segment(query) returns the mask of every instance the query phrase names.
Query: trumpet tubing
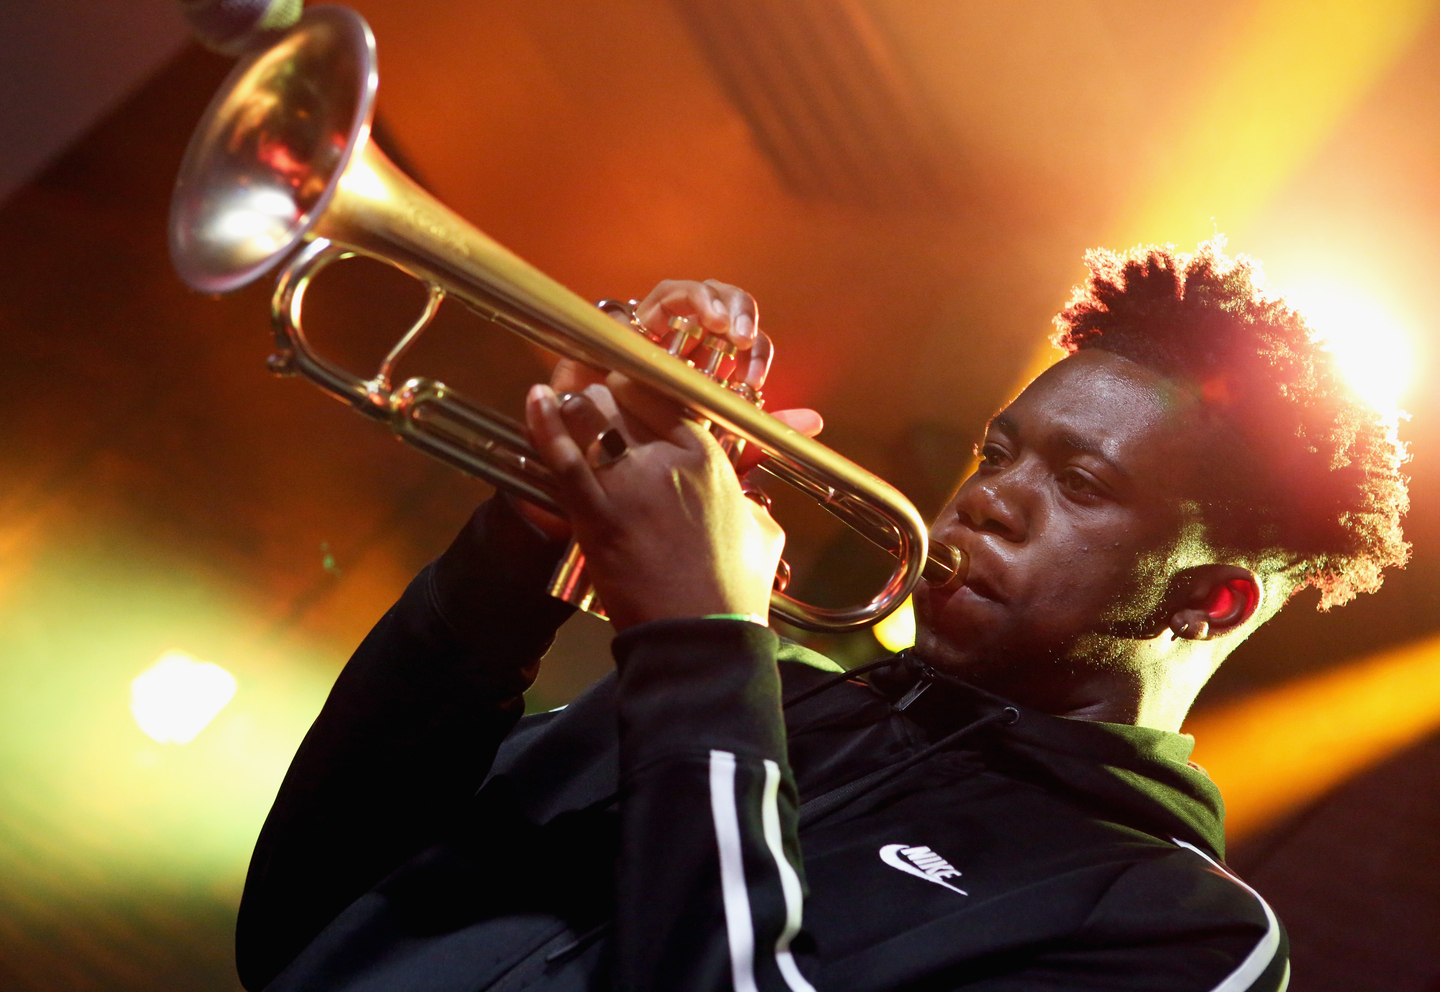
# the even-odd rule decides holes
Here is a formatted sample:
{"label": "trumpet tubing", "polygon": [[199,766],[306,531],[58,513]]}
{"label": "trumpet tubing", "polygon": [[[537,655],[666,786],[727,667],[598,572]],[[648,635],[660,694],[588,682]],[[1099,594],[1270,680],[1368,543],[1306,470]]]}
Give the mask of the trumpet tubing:
{"label": "trumpet tubing", "polygon": [[[802,490],[898,561],[881,592],[865,604],[835,610],[804,603],[778,590],[771,595],[773,612],[801,628],[836,631],[872,624],[899,605],[921,577],[944,583],[963,571],[963,556],[944,546],[929,547],[926,528],[912,504],[894,488],[822,444],[802,435],[761,411],[745,391],[714,380],[715,360],[703,371],[620,322],[519,258],[420,188],[368,140],[376,82],[374,39],[362,17],[341,6],[312,7],[288,35],[238,64],[196,128],[177,181],[171,216],[171,255],[184,281],[200,291],[223,292],[255,280],[288,257],[278,281],[272,308],[277,350],[270,367],[280,374],[300,374],[359,411],[386,424],[408,443],[467,472],[557,511],[553,478],[536,457],[521,423],[476,405],[435,380],[415,377],[397,385],[391,381],[395,367],[447,296],[541,348],[638,379],[769,456],[765,470]],[[358,254],[389,262],[428,286],[428,306],[371,377],[358,376],[315,352],[304,337],[303,312],[306,287],[327,264]],[[571,574],[557,577],[557,586],[574,587]]]}

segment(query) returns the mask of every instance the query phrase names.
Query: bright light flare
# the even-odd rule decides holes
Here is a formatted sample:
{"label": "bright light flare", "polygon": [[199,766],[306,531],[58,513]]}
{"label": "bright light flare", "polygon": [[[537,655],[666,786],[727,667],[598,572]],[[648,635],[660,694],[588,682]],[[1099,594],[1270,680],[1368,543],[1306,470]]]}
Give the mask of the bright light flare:
{"label": "bright light flare", "polygon": [[378,174],[368,165],[363,162],[357,161],[351,164],[342,176],[339,185],[343,190],[374,200],[384,200],[388,198],[389,192],[387,186]]}
{"label": "bright light flare", "polygon": [[131,712],[142,731],[161,744],[188,744],[222,711],[235,695],[238,684],[233,676],[218,665],[198,660],[182,650],[169,650],[131,682]]}
{"label": "bright light flare", "polygon": [[1388,416],[1396,415],[1402,397],[1410,381],[1415,360],[1414,350],[1409,333],[1384,306],[1364,293],[1343,284],[1314,282],[1285,293],[1287,300],[1305,316],[1310,325],[1335,355],[1348,381],[1366,401]]}
{"label": "bright light flare", "polygon": [[289,191],[276,188],[256,188],[246,187],[224,199],[211,207],[201,239],[217,250],[222,250],[229,256],[257,263],[280,250],[288,243],[301,211]]}
{"label": "bright light flare", "polygon": [[872,631],[877,640],[889,651],[896,652],[914,645],[916,637],[916,622],[911,598],[907,598],[896,610],[874,625]]}

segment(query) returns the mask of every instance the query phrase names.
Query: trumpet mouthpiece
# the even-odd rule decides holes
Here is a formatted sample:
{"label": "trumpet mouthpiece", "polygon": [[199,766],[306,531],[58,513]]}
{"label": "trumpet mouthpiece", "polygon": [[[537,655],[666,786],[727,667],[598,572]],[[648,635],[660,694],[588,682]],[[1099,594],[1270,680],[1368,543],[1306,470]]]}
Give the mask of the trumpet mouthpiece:
{"label": "trumpet mouthpiece", "polygon": [[964,582],[968,572],[968,556],[961,550],[939,542],[931,541],[922,575],[928,583],[942,588],[957,585]]}

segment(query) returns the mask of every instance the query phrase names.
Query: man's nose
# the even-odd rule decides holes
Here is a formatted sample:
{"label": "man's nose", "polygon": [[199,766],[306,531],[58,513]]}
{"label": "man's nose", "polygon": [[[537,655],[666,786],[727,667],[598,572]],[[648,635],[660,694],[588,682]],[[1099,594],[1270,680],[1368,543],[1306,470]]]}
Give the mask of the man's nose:
{"label": "man's nose", "polygon": [[961,524],[982,532],[991,533],[1007,541],[1019,543],[1025,539],[1027,518],[1023,498],[1023,481],[1012,467],[996,473],[977,472],[971,475],[961,487],[955,503],[955,510]]}

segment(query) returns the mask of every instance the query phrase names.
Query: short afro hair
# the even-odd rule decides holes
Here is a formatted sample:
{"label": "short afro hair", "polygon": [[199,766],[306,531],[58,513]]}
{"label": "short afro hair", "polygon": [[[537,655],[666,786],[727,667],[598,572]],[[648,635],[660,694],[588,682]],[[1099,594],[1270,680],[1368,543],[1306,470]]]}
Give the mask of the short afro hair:
{"label": "short afro hair", "polygon": [[1055,343],[1068,353],[1097,348],[1143,365],[1169,379],[1198,401],[1202,415],[1226,442],[1213,446],[1199,499],[1204,522],[1215,545],[1251,559],[1274,561],[1300,588],[1317,586],[1322,611],[1380,587],[1385,567],[1404,565],[1410,552],[1399,523],[1408,506],[1407,480],[1400,471],[1408,456],[1397,435],[1397,419],[1362,401],[1304,318],[1281,297],[1266,292],[1260,264],[1244,256],[1228,257],[1219,235],[1188,255],[1170,245],[1140,247],[1123,254],[1097,249],[1086,254],[1089,276],[1057,318]]}

